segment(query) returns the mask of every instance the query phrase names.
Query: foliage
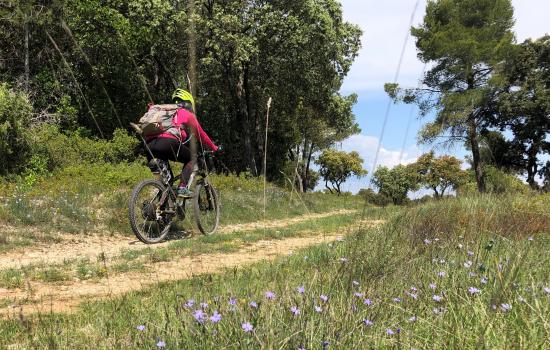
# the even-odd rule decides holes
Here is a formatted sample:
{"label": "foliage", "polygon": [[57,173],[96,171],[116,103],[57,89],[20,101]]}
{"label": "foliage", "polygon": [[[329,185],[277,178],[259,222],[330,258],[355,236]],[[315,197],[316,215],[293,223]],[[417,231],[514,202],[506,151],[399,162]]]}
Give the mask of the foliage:
{"label": "foliage", "polygon": [[418,175],[411,166],[398,165],[391,169],[387,167],[383,166],[378,167],[371,180],[372,182],[378,189],[379,194],[385,197],[390,198],[394,205],[399,205],[404,204],[407,200],[407,196],[410,191],[418,190],[419,186],[419,177]]}
{"label": "foliage", "polygon": [[[508,173],[492,166],[485,166],[486,179],[487,193],[500,194],[525,194],[530,192],[529,187],[524,184],[516,175]],[[475,191],[475,182],[472,174],[470,174],[470,181],[459,188],[459,193],[462,195],[472,195]]]}
{"label": "foliage", "polygon": [[496,96],[494,101],[495,117],[491,120],[491,124],[501,129],[510,131],[513,136],[506,144],[509,150],[511,167],[527,175],[527,181],[533,189],[538,189],[538,184],[535,179],[537,174],[544,164],[540,156],[541,154],[550,152],[550,143],[548,139],[550,132],[550,35],[534,41],[528,40],[521,44],[514,47],[497,76],[492,81],[493,94]]}
{"label": "foliage", "polygon": [[66,167],[82,163],[95,163],[110,162],[114,163],[134,161],[136,157],[139,141],[124,130],[120,129],[115,130],[112,140],[99,139],[92,137],[87,137],[80,129],[74,132],[62,133],[56,126],[45,125],[34,128],[29,136],[32,154],[43,159],[50,170]]}
{"label": "foliage", "polygon": [[7,84],[0,84],[0,176],[21,171],[26,166],[26,159],[29,153],[29,142],[28,138],[30,131],[30,120],[32,107],[26,95],[20,92],[17,92],[9,88]]}
{"label": "foliage", "polygon": [[367,189],[360,189],[358,193],[358,195],[364,198],[367,203],[379,206],[386,206],[392,203],[393,203],[392,199],[386,195],[381,193],[377,193],[371,189],[369,188]]}
{"label": "foliage", "polygon": [[324,180],[326,187],[332,194],[334,190],[339,196],[341,193],[341,184],[352,176],[360,177],[366,175],[367,171],[362,168],[363,161],[357,152],[346,152],[329,149],[324,151],[318,158],[315,163],[320,166],[319,173]]}
{"label": "foliage", "polygon": [[420,184],[433,190],[436,198],[440,198],[444,196],[446,190],[451,189],[455,190],[463,184],[467,179],[467,173],[461,169],[461,161],[454,157],[446,155],[436,158],[433,151],[421,156],[411,167],[415,171],[420,175]]}
{"label": "foliage", "polygon": [[424,87],[420,89],[401,91],[393,84],[386,84],[386,91],[395,98],[418,103],[424,115],[431,110],[437,111],[435,121],[427,123],[421,131],[420,138],[422,142],[433,142],[442,136],[446,137],[447,143],[460,142],[467,142],[470,146],[478,190],[485,191],[483,168],[479,152],[479,135],[485,124],[492,116],[487,107],[492,100],[488,82],[494,73],[496,65],[505,58],[511,48],[513,37],[511,29],[513,24],[513,8],[510,0],[438,0],[428,2],[423,23],[418,28],[412,28],[412,34],[415,38],[419,57],[422,61],[433,64],[423,78]]}
{"label": "foliage", "polygon": [[[198,77],[191,88],[197,91],[198,116],[205,129],[218,142],[225,145],[229,168],[238,173],[247,171],[257,176],[264,160],[266,100],[273,97],[268,133],[267,178],[276,180],[287,163],[302,163],[303,188],[311,188],[309,172],[314,153],[358,131],[352,109],[356,95],[340,96],[338,91],[360,47],[361,30],[343,20],[341,4],[336,0],[278,1],[223,1],[195,0],[195,13],[191,19],[186,10],[188,0],[122,1],[77,0],[58,0],[50,2],[26,0],[0,4],[0,48],[4,54],[0,70],[0,80],[8,82],[31,95],[36,124],[48,123],[58,125],[65,132],[83,128],[103,140],[109,139],[117,128],[125,128],[142,115],[147,102],[167,102],[174,87],[187,87],[187,72],[197,69]],[[196,41],[197,67],[191,67],[189,41]],[[195,22],[196,38],[192,38],[191,21]],[[27,41],[29,45],[14,44]]]}

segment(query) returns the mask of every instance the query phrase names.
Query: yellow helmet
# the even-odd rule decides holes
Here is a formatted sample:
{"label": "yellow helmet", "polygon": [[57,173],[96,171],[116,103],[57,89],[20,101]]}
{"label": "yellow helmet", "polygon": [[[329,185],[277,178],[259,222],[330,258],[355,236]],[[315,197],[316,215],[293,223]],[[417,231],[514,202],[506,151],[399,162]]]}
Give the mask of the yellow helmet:
{"label": "yellow helmet", "polygon": [[191,103],[194,112],[195,110],[195,104],[194,99],[191,93],[183,89],[179,88],[173,93],[172,98],[174,102],[182,101],[183,102],[187,101]]}

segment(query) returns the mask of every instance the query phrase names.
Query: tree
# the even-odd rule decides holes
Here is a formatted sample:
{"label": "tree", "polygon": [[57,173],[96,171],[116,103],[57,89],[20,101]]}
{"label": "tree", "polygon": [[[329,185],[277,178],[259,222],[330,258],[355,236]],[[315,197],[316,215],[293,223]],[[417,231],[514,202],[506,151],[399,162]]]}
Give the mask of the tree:
{"label": "tree", "polygon": [[363,161],[357,152],[354,151],[349,153],[332,149],[329,149],[324,151],[315,162],[320,168],[319,172],[322,178],[324,179],[326,188],[333,194],[335,190],[339,196],[341,193],[341,184],[351,177],[353,175],[359,177],[366,175],[367,171],[363,169],[362,165]]}
{"label": "tree", "polygon": [[421,156],[415,163],[411,165],[412,169],[418,173],[419,175],[420,184],[428,188],[433,190],[436,198],[442,198],[448,189],[456,189],[468,180],[468,176],[467,172],[461,169],[461,161],[455,157],[444,155],[438,158],[435,157],[432,151]]}
{"label": "tree", "polygon": [[395,205],[401,205],[407,200],[407,196],[410,191],[418,190],[419,186],[419,177],[418,175],[411,166],[399,165],[391,169],[387,167],[383,166],[378,167],[371,180],[375,187],[377,187],[380,195],[390,198]]}
{"label": "tree", "polygon": [[508,159],[513,161],[514,168],[527,175],[527,183],[534,189],[540,188],[535,178],[543,166],[539,154],[550,152],[550,143],[548,139],[550,132],[550,35],[534,41],[528,40],[521,44],[514,47],[500,72],[492,81],[495,92],[495,112],[491,124],[500,129],[510,131],[514,137],[507,143],[509,150]]}
{"label": "tree", "polygon": [[427,71],[422,81],[425,87],[421,89],[408,90],[399,96],[400,89],[394,84],[386,84],[386,91],[394,98],[400,97],[406,102],[417,102],[424,114],[431,110],[437,111],[435,121],[426,124],[420,134],[420,142],[433,142],[440,137],[445,136],[449,144],[458,141],[467,142],[470,146],[478,190],[484,193],[485,185],[479,147],[479,135],[489,116],[488,106],[492,100],[488,82],[494,73],[496,64],[502,60],[512,45],[513,8],[510,0],[433,0],[428,2],[424,23],[411,31],[416,40],[419,58],[424,62],[433,64],[432,68]]}

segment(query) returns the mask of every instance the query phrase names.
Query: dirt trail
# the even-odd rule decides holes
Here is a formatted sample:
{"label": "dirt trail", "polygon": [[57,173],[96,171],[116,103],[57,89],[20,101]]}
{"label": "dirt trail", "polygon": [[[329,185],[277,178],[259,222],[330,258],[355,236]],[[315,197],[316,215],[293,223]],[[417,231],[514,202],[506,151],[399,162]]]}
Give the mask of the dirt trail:
{"label": "dirt trail", "polygon": [[[167,246],[171,241],[149,246],[145,245],[133,237],[118,235],[107,236],[103,235],[63,235],[62,243],[48,244],[41,244],[28,248],[19,249],[0,255],[0,269],[15,268],[33,264],[45,263],[50,264],[59,264],[69,260],[78,259],[85,259],[96,260],[101,253],[107,259],[120,255],[121,251],[138,250],[146,248],[155,249]],[[276,220],[261,221],[244,224],[229,225],[221,228],[220,233],[229,233],[243,231],[251,231],[263,228],[281,228],[306,221],[313,220],[339,215],[354,214],[358,210],[338,210],[332,212],[308,214],[293,218]]]}
{"label": "dirt trail", "polygon": [[84,300],[91,300],[119,295],[164,281],[184,279],[201,274],[219,272],[223,269],[241,266],[264,260],[271,260],[280,255],[288,254],[296,250],[313,245],[340,239],[340,235],[331,234],[310,237],[292,238],[273,241],[260,241],[244,247],[237,252],[225,254],[207,254],[191,257],[183,257],[167,262],[157,263],[149,267],[156,272],[140,273],[133,272],[116,275],[96,281],[79,281],[64,285],[49,284],[40,282],[30,282],[30,290],[9,290],[0,288],[0,298],[10,300],[11,305],[0,309],[0,315],[15,317],[21,313],[26,314],[34,313],[63,312],[74,310],[77,305]]}

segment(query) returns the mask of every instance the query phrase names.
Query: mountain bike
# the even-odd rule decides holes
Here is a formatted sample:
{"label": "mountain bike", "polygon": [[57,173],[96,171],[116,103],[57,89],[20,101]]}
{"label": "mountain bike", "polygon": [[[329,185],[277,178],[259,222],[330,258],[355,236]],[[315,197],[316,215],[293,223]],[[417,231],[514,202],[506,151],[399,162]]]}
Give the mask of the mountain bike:
{"label": "mountain bike", "polygon": [[196,224],[201,233],[207,235],[213,234],[219,226],[220,212],[220,206],[218,194],[214,187],[208,180],[208,164],[213,158],[212,153],[206,151],[198,155],[188,183],[193,189],[193,195],[190,199],[177,197],[175,184],[181,175],[174,177],[169,162],[158,159],[151,159],[149,166],[157,178],[142,181],[133,189],[129,201],[129,216],[132,229],[138,239],[147,244],[157,243],[163,241],[169,233],[171,227],[175,220],[184,220],[186,215],[186,206],[189,201],[193,207],[194,219]]}

